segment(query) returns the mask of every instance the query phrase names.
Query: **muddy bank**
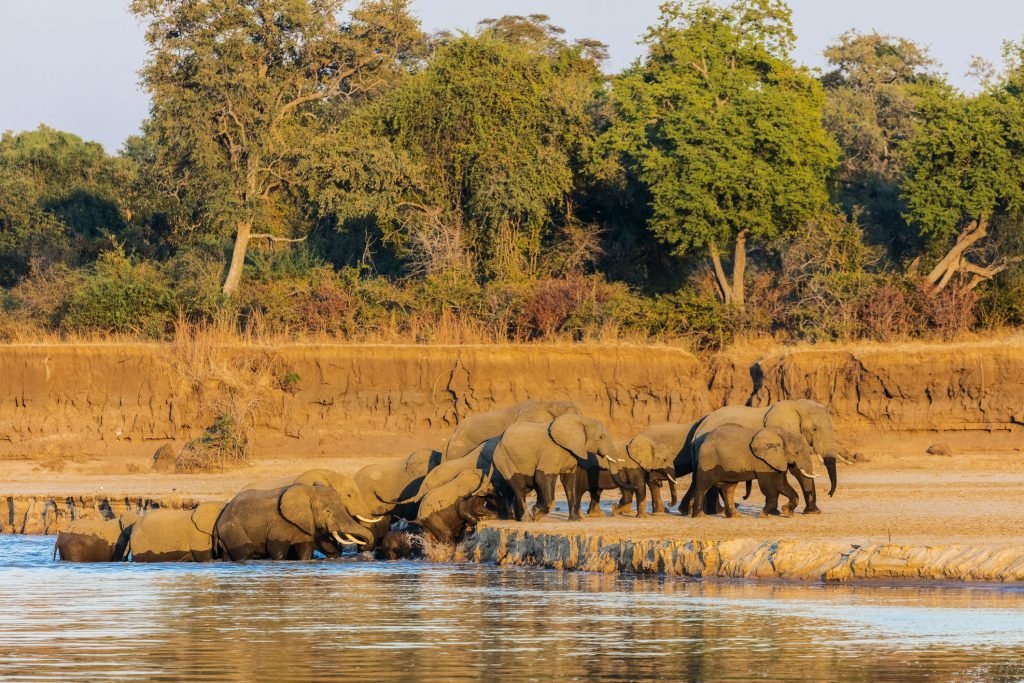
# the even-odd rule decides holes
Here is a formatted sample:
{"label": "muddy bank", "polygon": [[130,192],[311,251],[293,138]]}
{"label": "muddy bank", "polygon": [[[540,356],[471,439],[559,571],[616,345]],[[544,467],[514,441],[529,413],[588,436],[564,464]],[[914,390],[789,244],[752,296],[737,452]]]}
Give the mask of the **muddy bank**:
{"label": "muddy bank", "polygon": [[777,579],[822,582],[841,582],[859,580],[902,580],[970,582],[1024,582],[1024,546],[968,546],[960,545],[906,546],[880,543],[861,546],[842,542],[735,539],[622,540],[587,534],[546,534],[517,529],[482,528],[459,548],[459,555],[469,561],[608,573],[650,574],[696,578],[709,577],[755,579]]}
{"label": "muddy bank", "polygon": [[129,511],[139,513],[155,508],[190,509],[200,501],[189,497],[173,496],[147,497],[143,496],[121,495],[112,496],[104,495],[91,496],[81,495],[64,497],[46,496],[0,496],[0,534],[53,535],[67,528],[72,520],[81,518],[96,519],[113,519]]}
{"label": "muddy bank", "polygon": [[727,403],[763,404],[784,398],[813,397],[829,404],[841,432],[888,431],[915,432],[982,430],[1024,435],[1024,340],[970,344],[792,350],[779,353],[727,352],[709,360],[676,348],[615,346],[217,346],[199,350],[171,345],[13,345],[0,348],[0,458],[103,454],[127,447],[151,452],[161,441],[191,439],[211,422],[218,395],[248,387],[261,387],[255,419],[258,432],[257,455],[290,450],[328,454],[339,437],[353,433],[422,434],[425,441],[442,439],[463,416],[529,398],[569,398],[586,412],[605,419],[618,437],[627,437],[653,421],[686,421]]}

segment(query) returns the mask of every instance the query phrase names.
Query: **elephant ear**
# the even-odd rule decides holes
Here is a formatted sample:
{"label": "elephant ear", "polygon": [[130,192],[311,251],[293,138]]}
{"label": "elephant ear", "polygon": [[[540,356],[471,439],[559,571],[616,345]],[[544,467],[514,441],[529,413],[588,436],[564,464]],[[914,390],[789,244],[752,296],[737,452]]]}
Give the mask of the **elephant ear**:
{"label": "elephant ear", "polygon": [[785,471],[788,466],[788,461],[784,439],[776,430],[768,428],[757,431],[750,444],[751,453],[777,471]]}
{"label": "elephant ear", "polygon": [[552,421],[549,427],[549,436],[556,444],[567,450],[580,460],[586,460],[588,456],[587,449],[587,433],[583,420],[578,415],[564,415]]}
{"label": "elephant ear", "polygon": [[308,535],[314,535],[315,530],[309,486],[295,485],[285,489],[279,499],[279,511],[284,518]]}
{"label": "elephant ear", "polygon": [[655,466],[655,445],[653,441],[646,436],[641,434],[633,438],[626,446],[626,450],[627,454],[631,460],[644,470],[650,472]]}
{"label": "elephant ear", "polygon": [[206,502],[198,505],[192,512],[191,519],[196,529],[204,534],[212,536],[215,524],[221,513],[225,504],[220,502]]}
{"label": "elephant ear", "polygon": [[802,428],[801,409],[798,402],[792,401],[787,401],[775,405],[770,408],[765,415],[764,426],[782,429],[798,434],[802,433]]}

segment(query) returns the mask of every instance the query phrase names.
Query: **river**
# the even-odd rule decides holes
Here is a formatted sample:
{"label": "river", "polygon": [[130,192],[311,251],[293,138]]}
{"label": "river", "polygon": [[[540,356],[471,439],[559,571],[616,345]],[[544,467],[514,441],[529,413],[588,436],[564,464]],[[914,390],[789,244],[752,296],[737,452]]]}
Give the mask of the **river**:
{"label": "river", "polygon": [[53,537],[0,536],[0,679],[24,681],[141,680],[240,681],[260,680],[433,681],[464,680],[796,680],[888,681],[898,679],[1017,681],[1024,679],[1024,590],[1001,587],[909,587],[789,585],[611,576],[458,564],[386,563],[354,560],[196,565],[70,565],[51,562]]}

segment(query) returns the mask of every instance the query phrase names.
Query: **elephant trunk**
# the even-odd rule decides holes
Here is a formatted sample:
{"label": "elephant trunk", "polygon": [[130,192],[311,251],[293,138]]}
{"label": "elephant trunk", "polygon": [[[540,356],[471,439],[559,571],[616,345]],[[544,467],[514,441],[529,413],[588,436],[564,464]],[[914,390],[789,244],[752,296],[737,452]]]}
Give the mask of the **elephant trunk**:
{"label": "elephant trunk", "polygon": [[831,454],[824,456],[824,463],[830,482],[830,488],[828,492],[829,497],[832,497],[837,487],[837,479],[836,456]]}

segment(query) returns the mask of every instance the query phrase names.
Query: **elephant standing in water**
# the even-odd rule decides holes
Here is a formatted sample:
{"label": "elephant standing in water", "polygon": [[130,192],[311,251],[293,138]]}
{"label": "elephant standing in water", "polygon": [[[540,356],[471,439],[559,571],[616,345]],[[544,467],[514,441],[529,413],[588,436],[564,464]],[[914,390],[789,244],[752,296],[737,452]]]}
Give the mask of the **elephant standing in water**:
{"label": "elephant standing in water", "polygon": [[597,419],[571,414],[559,417],[549,423],[519,422],[508,427],[497,442],[494,455],[494,467],[510,488],[515,518],[522,521],[525,510],[525,498],[529,491],[537,490],[537,501],[531,513],[532,519],[538,520],[550,511],[555,495],[555,478],[561,479],[569,504],[569,520],[580,520],[581,491],[587,488],[579,483],[578,477],[587,477],[590,470],[608,470],[615,474],[619,461],[615,445],[605,426]]}
{"label": "elephant standing in water", "polygon": [[714,487],[722,489],[726,517],[735,517],[734,491],[738,482],[748,482],[756,478],[766,501],[761,516],[778,514],[778,499],[781,492],[789,501],[780,514],[791,517],[798,503],[798,495],[786,479],[787,470],[794,468],[807,478],[816,478],[815,466],[816,458],[808,442],[802,435],[774,427],[749,428],[727,423],[700,437],[694,444],[697,456],[694,476],[694,493],[690,501],[691,516],[696,517],[704,514],[703,502],[706,494]]}
{"label": "elephant standing in water", "polygon": [[614,511],[618,513],[627,509],[636,493],[636,508],[638,517],[646,517],[645,490],[649,488],[652,503],[651,508],[652,514],[661,514],[665,509],[661,495],[661,486],[667,482],[671,493],[671,506],[677,503],[676,477],[692,473],[691,459],[683,455],[687,439],[695,424],[659,423],[650,426],[628,442],[625,449],[626,457],[617,477],[631,482],[631,486],[623,488],[623,499]]}
{"label": "elephant standing in water", "polygon": [[246,490],[235,496],[225,507],[215,525],[214,534],[221,557],[235,561],[257,559],[288,560],[310,560],[315,548],[331,550],[331,554],[340,554],[342,547],[349,545],[372,545],[374,538],[372,533],[350,516],[340,495],[332,487],[316,485],[294,484],[275,490]]}
{"label": "elephant standing in water", "polygon": [[77,519],[71,522],[67,530],[59,532],[54,547],[53,558],[69,562],[114,562],[126,560],[128,555],[130,538],[138,517],[135,513],[127,513],[116,519],[107,520],[87,519]]}
{"label": "elephant standing in water", "polygon": [[554,419],[564,415],[579,415],[580,411],[572,401],[546,401],[529,400],[497,410],[471,416],[459,422],[445,448],[443,460],[447,461],[463,457],[490,439],[500,436],[510,425],[519,422],[549,423]]}
{"label": "elephant standing in water", "polygon": [[[396,458],[383,463],[368,465],[357,471],[352,478],[363,497],[372,506],[371,513],[377,516],[385,516],[387,527],[383,527],[384,522],[378,523],[385,533],[390,526],[392,515],[411,521],[416,519],[418,505],[410,503],[402,504],[395,502],[411,498],[416,495],[428,474],[441,464],[442,452],[430,449],[416,450],[406,458]],[[383,536],[377,524],[369,526],[378,538]]]}
{"label": "elephant standing in water", "polygon": [[481,520],[497,518],[497,513],[492,501],[494,491],[490,481],[490,471],[484,472],[474,469],[466,469],[459,473],[450,481],[429,491],[423,498],[420,504],[417,523],[437,541],[449,545],[457,543],[467,529],[474,529]]}
{"label": "elephant standing in water", "polygon": [[[836,460],[849,463],[841,454],[836,441],[831,417],[826,407],[814,401],[803,399],[781,401],[764,408],[740,406],[727,406],[710,413],[697,423],[687,443],[687,454],[692,458],[697,458],[693,446],[702,436],[725,424],[734,424],[749,428],[776,427],[801,435],[806,439],[815,454],[821,457],[830,480],[829,496],[834,495],[837,485]],[[792,467],[790,471],[800,484],[804,498],[804,514],[821,513],[817,501],[814,480],[800,473],[798,468]],[[686,514],[683,508],[695,490],[692,482],[690,488],[680,507],[680,512]]]}
{"label": "elephant standing in water", "polygon": [[[368,497],[355,482],[354,478],[331,470],[319,468],[306,471],[295,477],[285,477],[277,480],[252,482],[242,490],[276,490],[294,484],[300,484],[310,486],[325,486],[334,490],[341,499],[348,514],[371,532],[370,540],[360,550],[372,549],[376,543],[390,529],[390,518],[382,507],[379,500]],[[330,545],[319,549],[329,555],[335,552],[336,548]]]}
{"label": "elephant standing in water", "polygon": [[224,502],[205,502],[190,510],[155,509],[149,512],[137,522],[131,536],[132,560],[136,562],[208,562],[216,558],[213,535],[216,522],[225,506]]}

